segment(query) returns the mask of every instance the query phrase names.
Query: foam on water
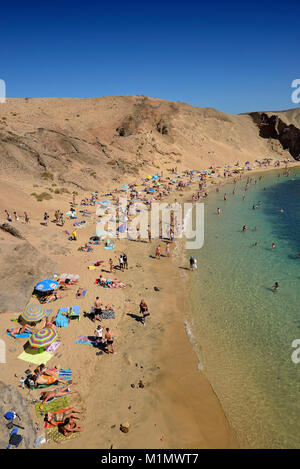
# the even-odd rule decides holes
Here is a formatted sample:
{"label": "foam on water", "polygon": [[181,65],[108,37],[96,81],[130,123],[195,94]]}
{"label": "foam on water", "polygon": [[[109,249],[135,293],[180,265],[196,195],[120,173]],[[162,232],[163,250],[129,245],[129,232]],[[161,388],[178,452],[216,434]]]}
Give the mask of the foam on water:
{"label": "foam on water", "polygon": [[[291,345],[294,340],[300,337],[299,293],[300,263],[298,256],[300,249],[300,171],[294,170],[289,178],[274,172],[264,175],[263,179],[254,184],[245,192],[245,182],[237,183],[236,194],[232,195],[233,184],[218,193],[211,194],[205,205],[205,245],[200,251],[187,251],[187,256],[193,255],[198,260],[198,271],[193,273],[190,289],[191,305],[191,324],[193,341],[201,352],[201,362],[219,398],[232,425],[237,432],[242,447],[279,448],[300,448],[300,364],[292,363],[291,356],[294,350]],[[279,282],[280,290],[274,293],[272,289],[275,281]],[[242,227],[245,223],[249,230],[243,234]],[[228,200],[223,202],[223,192],[227,192]],[[221,208],[222,214],[217,216],[217,207]],[[255,211],[251,207],[262,202]],[[276,249],[271,248],[272,241],[276,244]],[[244,194],[247,200],[242,200]]]}

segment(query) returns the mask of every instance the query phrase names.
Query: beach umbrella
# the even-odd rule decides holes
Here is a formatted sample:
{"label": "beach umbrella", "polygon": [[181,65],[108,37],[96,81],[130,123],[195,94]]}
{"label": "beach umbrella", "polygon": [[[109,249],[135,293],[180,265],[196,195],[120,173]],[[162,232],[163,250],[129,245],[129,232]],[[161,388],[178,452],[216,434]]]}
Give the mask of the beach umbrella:
{"label": "beach umbrella", "polygon": [[151,179],[151,176],[149,175],[145,177],[147,178],[145,179]]}
{"label": "beach umbrella", "polygon": [[43,319],[46,315],[46,311],[42,305],[38,304],[30,304],[26,306],[25,311],[20,315],[28,322],[37,322]]}
{"label": "beach umbrella", "polygon": [[46,347],[50,345],[57,339],[58,335],[56,331],[50,328],[45,328],[40,330],[36,331],[31,335],[29,339],[29,343],[32,348],[42,348]]}
{"label": "beach umbrella", "polygon": [[129,189],[129,186],[125,184],[121,186],[123,187],[122,188],[126,190]]}
{"label": "beach umbrella", "polygon": [[160,177],[156,174],[152,176],[152,179],[157,179]]}
{"label": "beach umbrella", "polygon": [[248,161],[244,163],[247,165],[249,165],[251,163]]}
{"label": "beach umbrella", "polygon": [[46,279],[38,283],[34,288],[35,290],[39,292],[43,292],[52,291],[58,288],[58,282],[50,279]]}

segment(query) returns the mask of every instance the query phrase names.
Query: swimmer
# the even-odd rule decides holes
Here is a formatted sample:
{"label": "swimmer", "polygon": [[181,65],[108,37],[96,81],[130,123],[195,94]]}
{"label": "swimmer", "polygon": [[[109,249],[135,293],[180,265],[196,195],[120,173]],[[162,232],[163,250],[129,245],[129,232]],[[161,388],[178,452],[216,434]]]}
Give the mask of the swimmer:
{"label": "swimmer", "polygon": [[276,246],[274,242],[272,244],[272,249],[275,249]]}
{"label": "swimmer", "polygon": [[274,286],[273,287],[274,291],[278,291],[279,290],[279,286],[278,282],[275,282]]}

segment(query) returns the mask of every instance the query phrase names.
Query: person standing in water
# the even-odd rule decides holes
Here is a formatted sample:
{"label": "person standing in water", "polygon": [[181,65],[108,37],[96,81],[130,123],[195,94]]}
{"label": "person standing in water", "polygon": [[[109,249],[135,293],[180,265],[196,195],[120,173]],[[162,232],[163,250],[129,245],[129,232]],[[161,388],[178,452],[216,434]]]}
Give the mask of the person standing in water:
{"label": "person standing in water", "polygon": [[279,289],[279,283],[277,282],[276,281],[273,287],[274,291],[278,291]]}

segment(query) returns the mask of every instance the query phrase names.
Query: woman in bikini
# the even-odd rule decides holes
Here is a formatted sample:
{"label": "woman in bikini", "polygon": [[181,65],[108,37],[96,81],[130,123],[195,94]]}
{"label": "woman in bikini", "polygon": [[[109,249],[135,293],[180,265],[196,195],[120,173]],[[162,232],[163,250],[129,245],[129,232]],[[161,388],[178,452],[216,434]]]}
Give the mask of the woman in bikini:
{"label": "woman in bikini", "polygon": [[60,397],[78,392],[79,391],[73,390],[71,390],[69,386],[65,386],[65,387],[54,389],[56,390],[43,392],[42,391],[40,399],[42,400],[42,404],[44,404],[50,400],[54,398]]}
{"label": "woman in bikini", "polygon": [[62,412],[48,412],[45,416],[45,421],[49,423],[54,426],[56,426],[60,424],[63,424],[67,418],[80,419],[76,414],[81,413],[83,412],[78,410],[77,410],[73,407],[68,407]]}
{"label": "woman in bikini", "polygon": [[156,249],[156,258],[160,259],[161,251],[160,245],[158,245],[158,247]]}
{"label": "woman in bikini", "polygon": [[58,378],[59,377],[46,375],[44,374],[40,374],[42,375],[34,375],[32,379],[33,380],[36,387],[38,386],[36,385],[51,385],[57,382],[60,382],[66,385],[66,381]]}
{"label": "woman in bikini", "polygon": [[83,431],[83,427],[79,426],[74,420],[73,418],[69,418],[67,417],[64,422],[59,424],[58,427],[59,431],[61,431],[62,432],[64,436],[68,436],[75,432],[79,432]]}
{"label": "woman in bikini", "polygon": [[7,332],[15,339],[17,338],[15,334],[21,334],[25,332],[29,332],[32,333],[33,329],[33,328],[26,325],[22,327],[19,327],[7,329]]}

